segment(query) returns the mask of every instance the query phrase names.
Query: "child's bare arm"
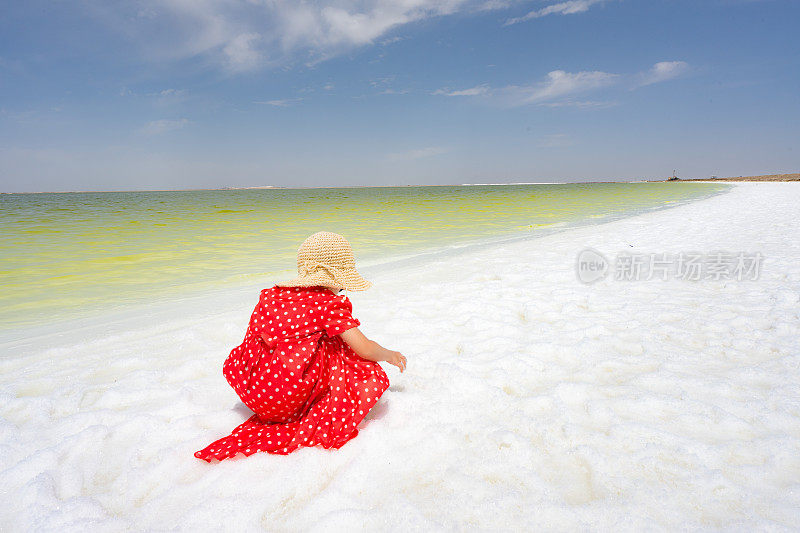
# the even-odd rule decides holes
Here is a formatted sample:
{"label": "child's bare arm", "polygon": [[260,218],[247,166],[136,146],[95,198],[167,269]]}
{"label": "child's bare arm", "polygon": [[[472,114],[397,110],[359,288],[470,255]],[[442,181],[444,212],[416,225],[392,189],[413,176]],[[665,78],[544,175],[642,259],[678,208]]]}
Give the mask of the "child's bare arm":
{"label": "child's bare arm", "polygon": [[356,354],[365,359],[376,362],[380,361],[384,361],[396,366],[403,372],[406,366],[406,359],[400,352],[389,350],[383,347],[376,342],[369,339],[356,327],[344,331],[340,334],[341,338],[351,347]]}

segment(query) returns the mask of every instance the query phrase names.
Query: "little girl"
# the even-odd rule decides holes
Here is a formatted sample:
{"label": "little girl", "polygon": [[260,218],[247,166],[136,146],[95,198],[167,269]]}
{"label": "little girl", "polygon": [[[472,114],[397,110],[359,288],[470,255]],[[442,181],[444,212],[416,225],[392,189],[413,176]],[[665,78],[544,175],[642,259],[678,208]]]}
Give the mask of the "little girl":
{"label": "little girl", "polygon": [[255,414],[225,437],[196,452],[195,456],[206,461],[227,459],[240,452],[248,456],[259,451],[286,455],[301,446],[321,445],[325,448],[339,448],[358,434],[358,425],[389,385],[388,377],[377,362],[386,361],[404,371],[407,360],[401,353],[389,350],[366,338],[357,327],[361,323],[352,316],[352,304],[346,296],[337,294],[343,289],[358,291],[367,289],[372,285],[356,271],[353,251],[344,236],[329,232],[318,232],[307,238],[299,248],[297,258],[298,278],[261,291],[260,300],[252,314],[243,343],[232,350],[223,365],[223,375],[242,400]]}

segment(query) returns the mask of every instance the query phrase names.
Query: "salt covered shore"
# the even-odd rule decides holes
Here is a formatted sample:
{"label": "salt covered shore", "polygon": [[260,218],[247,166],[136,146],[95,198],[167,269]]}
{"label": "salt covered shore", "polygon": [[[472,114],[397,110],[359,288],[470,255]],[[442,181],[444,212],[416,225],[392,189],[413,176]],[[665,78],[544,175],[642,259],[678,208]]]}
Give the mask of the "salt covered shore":
{"label": "salt covered shore", "polygon": [[[54,332],[50,336],[0,344],[0,530],[116,531],[137,530],[447,530],[793,530],[800,518],[800,185],[789,183],[741,183],[721,195],[668,209],[536,238],[453,251],[415,263],[364,269],[375,287],[349,296],[365,333],[409,357],[405,374],[386,366],[392,385],[362,426],[360,435],[340,450],[303,449],[287,457],[262,454],[208,465],[191,455],[249,416],[221,375],[221,364],[231,347],[239,343],[258,294],[252,291],[195,300],[101,328]],[[610,258],[622,253],[759,252],[763,255],[759,280],[617,280],[612,274],[593,284],[581,284],[574,271],[577,254],[588,246]]]}

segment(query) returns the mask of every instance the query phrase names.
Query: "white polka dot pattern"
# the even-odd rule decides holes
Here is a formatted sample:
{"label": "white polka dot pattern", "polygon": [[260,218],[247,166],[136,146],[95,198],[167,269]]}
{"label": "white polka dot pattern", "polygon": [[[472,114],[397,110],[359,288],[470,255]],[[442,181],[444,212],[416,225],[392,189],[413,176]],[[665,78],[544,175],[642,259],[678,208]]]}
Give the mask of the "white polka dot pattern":
{"label": "white polka dot pattern", "polygon": [[352,304],[346,296],[335,295],[323,287],[284,287],[276,286],[262,291],[260,300],[253,312],[243,343],[232,350],[223,366],[223,375],[242,400],[255,414],[230,434],[195,453],[196,457],[209,461],[230,458],[240,452],[247,456],[260,451],[278,454],[287,454],[301,446],[321,445],[326,448],[339,448],[358,434],[357,426],[389,385],[388,377],[377,363],[360,358],[338,335],[350,328],[359,326],[360,322],[352,316]]}

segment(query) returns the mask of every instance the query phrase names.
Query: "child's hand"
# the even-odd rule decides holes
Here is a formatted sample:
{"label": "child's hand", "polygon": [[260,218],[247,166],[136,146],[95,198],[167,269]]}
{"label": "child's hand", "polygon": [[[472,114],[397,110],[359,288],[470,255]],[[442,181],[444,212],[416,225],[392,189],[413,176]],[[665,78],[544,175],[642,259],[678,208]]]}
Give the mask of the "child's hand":
{"label": "child's hand", "polygon": [[393,365],[398,367],[402,373],[405,369],[407,360],[400,352],[395,351],[387,350],[384,360],[389,363]]}
{"label": "child's hand", "polygon": [[367,360],[375,362],[384,361],[398,367],[402,373],[406,366],[406,358],[399,352],[386,349],[377,343],[367,338],[356,326],[340,333],[342,340],[360,357]]}

